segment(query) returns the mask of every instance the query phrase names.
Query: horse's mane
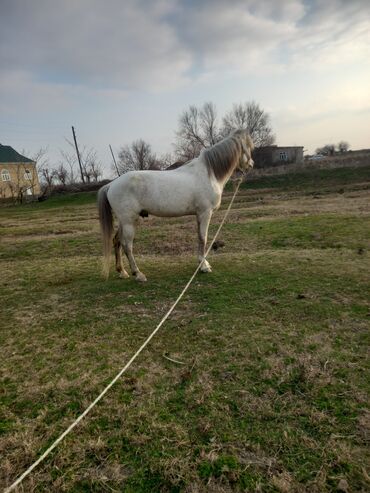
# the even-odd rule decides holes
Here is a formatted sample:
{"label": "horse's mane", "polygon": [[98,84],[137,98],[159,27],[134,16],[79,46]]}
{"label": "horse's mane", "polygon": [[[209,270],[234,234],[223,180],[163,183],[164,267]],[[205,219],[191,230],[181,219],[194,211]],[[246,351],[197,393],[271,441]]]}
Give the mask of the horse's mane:
{"label": "horse's mane", "polygon": [[[246,130],[234,130],[230,135],[211,147],[203,150],[201,156],[203,157],[209,173],[212,171],[215,177],[218,181],[222,181],[236,166],[240,159],[243,150],[241,138],[243,134],[246,135]],[[253,144],[249,135],[247,135],[247,143],[253,150]]]}

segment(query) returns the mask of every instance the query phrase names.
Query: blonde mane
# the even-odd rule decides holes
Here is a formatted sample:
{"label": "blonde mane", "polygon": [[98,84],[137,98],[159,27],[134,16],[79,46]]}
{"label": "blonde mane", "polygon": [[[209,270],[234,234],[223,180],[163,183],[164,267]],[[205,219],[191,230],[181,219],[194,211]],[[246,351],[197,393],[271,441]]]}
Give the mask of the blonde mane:
{"label": "blonde mane", "polygon": [[215,178],[219,181],[223,181],[227,175],[229,175],[235,168],[240,161],[243,150],[242,137],[246,138],[247,144],[253,151],[253,144],[251,139],[245,130],[239,129],[233,131],[230,135],[210,148],[204,149],[201,155],[207,167],[209,173],[213,172]]}

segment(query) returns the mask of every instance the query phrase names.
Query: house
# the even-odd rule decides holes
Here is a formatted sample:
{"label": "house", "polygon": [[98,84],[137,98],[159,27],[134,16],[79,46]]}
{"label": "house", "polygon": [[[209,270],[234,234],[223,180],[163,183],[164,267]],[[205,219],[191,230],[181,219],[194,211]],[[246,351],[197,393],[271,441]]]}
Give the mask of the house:
{"label": "house", "polygon": [[254,149],[253,158],[256,168],[261,168],[277,166],[284,164],[303,164],[303,146],[290,146],[282,147],[284,146],[271,145]]}
{"label": "house", "polygon": [[0,198],[13,198],[22,201],[25,196],[38,196],[40,193],[40,185],[35,162],[28,158],[20,154],[10,146],[0,144]]}

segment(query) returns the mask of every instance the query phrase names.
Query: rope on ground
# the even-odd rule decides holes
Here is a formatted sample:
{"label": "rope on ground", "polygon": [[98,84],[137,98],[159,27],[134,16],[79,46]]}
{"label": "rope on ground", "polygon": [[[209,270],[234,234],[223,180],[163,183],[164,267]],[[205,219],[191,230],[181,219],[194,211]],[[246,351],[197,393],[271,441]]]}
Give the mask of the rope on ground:
{"label": "rope on ground", "polygon": [[[148,344],[171,314],[193,281],[201,266],[200,262],[196,269],[176,300],[167,312],[154,330],[128,362],[117,374],[98,396],[75,420],[45,451],[13,484],[5,489],[3,493],[8,493],[14,490],[57,446],[82,420],[101,399],[129,367]],[[242,179],[239,179],[231,200],[222,220],[205,254],[204,258],[207,257],[222,228],[229,213],[240,186]]]}

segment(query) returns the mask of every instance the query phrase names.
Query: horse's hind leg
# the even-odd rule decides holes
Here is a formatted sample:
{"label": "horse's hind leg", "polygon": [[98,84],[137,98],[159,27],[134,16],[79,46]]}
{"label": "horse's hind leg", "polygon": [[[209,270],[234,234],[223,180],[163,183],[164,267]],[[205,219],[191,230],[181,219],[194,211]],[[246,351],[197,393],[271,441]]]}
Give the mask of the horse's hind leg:
{"label": "horse's hind leg", "polygon": [[115,254],[116,267],[116,271],[119,273],[119,277],[124,278],[128,278],[129,276],[123,265],[122,257],[122,253],[119,228],[118,229],[114,237],[113,242]]}
{"label": "horse's hind leg", "polygon": [[212,214],[212,210],[207,210],[202,213],[197,215],[198,233],[199,244],[198,251],[198,260],[201,265],[200,270],[202,272],[207,273],[212,271],[211,266],[205,258],[208,230],[209,225]]}
{"label": "horse's hind leg", "polygon": [[145,275],[140,271],[136,263],[135,259],[133,255],[133,242],[135,234],[135,227],[133,223],[126,223],[121,225],[120,232],[120,236],[122,245],[129,262],[132,274],[137,281],[145,282],[147,280]]}

